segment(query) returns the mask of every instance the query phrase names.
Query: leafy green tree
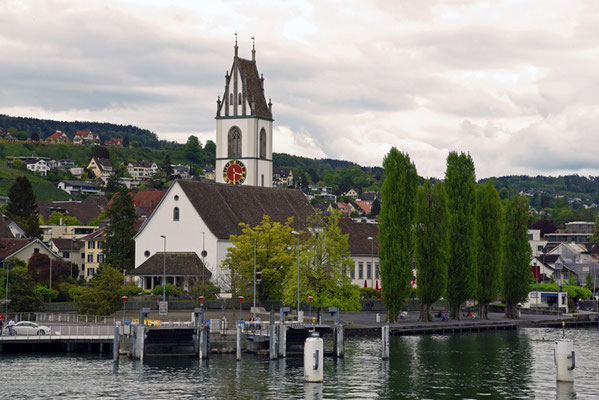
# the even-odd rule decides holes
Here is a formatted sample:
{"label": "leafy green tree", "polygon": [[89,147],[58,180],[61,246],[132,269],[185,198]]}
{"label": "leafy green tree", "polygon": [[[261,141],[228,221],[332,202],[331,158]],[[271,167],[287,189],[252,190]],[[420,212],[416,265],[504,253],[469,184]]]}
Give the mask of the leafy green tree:
{"label": "leafy green tree", "polygon": [[10,187],[9,194],[9,200],[6,211],[7,216],[11,219],[15,220],[24,230],[26,235],[30,237],[37,237],[41,235],[41,231],[39,227],[39,215],[37,211],[37,205],[36,198],[29,180],[26,177],[22,176],[16,179],[14,184]]}
{"label": "leafy green tree", "polygon": [[103,264],[97,271],[90,283],[91,287],[87,288],[81,288],[73,293],[74,298],[78,306],[78,311],[83,314],[96,315],[109,315],[122,308],[121,287],[123,280],[123,274],[108,264]]}
{"label": "leafy green tree", "polygon": [[109,151],[106,147],[97,145],[93,145],[91,149],[91,157],[94,158],[101,158],[110,159],[110,155]]}
{"label": "leafy green tree", "polygon": [[203,158],[202,149],[201,144],[196,136],[190,135],[184,147],[184,152],[186,159],[187,159],[193,162],[201,162]]}
{"label": "leafy green tree", "polygon": [[448,272],[448,282],[447,297],[449,301],[451,318],[460,319],[460,305],[474,296],[475,286],[475,261],[473,248],[474,236],[475,186],[475,171],[473,162],[469,154],[450,152],[447,159],[447,167],[445,177],[445,187],[448,199],[449,217],[450,253]]}
{"label": "leafy green tree", "polygon": [[447,201],[443,185],[438,181],[433,187],[429,180],[418,189],[416,220],[416,240],[415,257],[418,281],[418,296],[421,301],[420,321],[432,321],[430,310],[433,303],[439,299],[446,290],[447,282],[447,271],[449,250],[448,233],[448,218]]}
{"label": "leafy green tree", "polygon": [[378,217],[379,214],[381,209],[381,203],[378,197],[374,200],[374,201],[372,205],[370,214],[370,218],[374,218]]}
{"label": "leafy green tree", "polygon": [[529,214],[528,199],[523,196],[513,196],[508,202],[505,209],[503,240],[503,300],[506,304],[506,318],[518,318],[517,308],[517,304],[526,300],[529,290],[529,284],[531,276],[530,264],[531,254],[531,249],[528,242],[527,229]]}
{"label": "leafy green tree", "polygon": [[204,298],[204,302],[215,300],[218,293],[220,293],[220,288],[208,281],[203,282],[200,278],[190,286],[189,291],[189,295],[194,304],[194,306],[199,307],[201,304],[200,297],[203,296]]}
{"label": "leafy green tree", "polygon": [[26,165],[23,161],[19,159],[16,159],[11,162],[11,167],[17,169],[26,170]]}
{"label": "leafy green tree", "polygon": [[501,199],[492,181],[487,181],[478,187],[476,193],[476,214],[475,221],[476,225],[475,248],[477,278],[476,295],[479,305],[479,317],[488,320],[488,305],[497,298],[499,292],[501,277],[501,262],[502,250],[501,246],[503,222]]}
{"label": "leafy green tree", "polygon": [[[361,310],[359,287],[351,284],[351,280],[345,272],[354,266],[349,250],[348,235],[342,234],[339,226],[340,212],[335,211],[327,218],[317,211],[308,219],[307,226],[311,235],[305,237],[303,246],[300,252],[300,302],[312,295],[312,306],[316,308],[318,318],[323,307],[337,307],[341,310],[350,311],[357,311]],[[287,278],[283,300],[287,304],[297,304],[297,268],[291,268]]]}
{"label": "leafy green tree", "polygon": [[68,279],[70,276],[70,265],[61,261],[53,259],[51,264],[50,256],[40,253],[36,253],[31,256],[27,265],[28,272],[37,284],[38,283],[49,285],[50,279],[50,270],[52,270],[51,274],[52,276],[52,282],[53,286]]}
{"label": "leafy green tree", "polygon": [[34,141],[39,141],[40,139],[39,134],[37,132],[33,132],[31,135],[31,140]]}
{"label": "leafy green tree", "polygon": [[593,234],[590,239],[591,242],[595,243],[599,242],[599,214],[597,214],[594,221],[594,229]]}
{"label": "leafy green tree", "polygon": [[407,153],[402,153],[394,147],[385,157],[383,163],[385,178],[381,191],[382,203],[379,219],[380,267],[383,299],[387,307],[389,322],[395,322],[401,310],[407,302],[412,275],[412,264],[414,248],[413,228],[418,178],[415,165],[411,161]]}
{"label": "leafy green tree", "polygon": [[128,270],[132,269],[134,265],[135,244],[133,237],[135,233],[134,226],[137,220],[132,199],[127,188],[123,186],[115,195],[111,204],[106,209],[106,216],[110,221],[106,227],[105,231],[106,237],[104,244],[104,251],[106,263],[116,266],[118,268]]}
{"label": "leafy green tree", "polygon": [[172,175],[173,171],[171,164],[171,158],[169,153],[166,153],[164,158],[159,168],[166,178],[168,180],[171,175]]}
{"label": "leafy green tree", "polygon": [[125,135],[123,138],[123,147],[128,148],[130,145],[130,139],[128,135]]}
{"label": "leafy green tree", "polygon": [[64,215],[63,213],[57,211],[53,211],[46,222],[49,225],[81,225],[81,223],[76,217],[68,215]]}
{"label": "leafy green tree", "polygon": [[[11,301],[8,308],[10,312],[16,312],[39,311],[43,308],[43,299],[40,293],[36,291],[36,284],[29,274],[24,262],[20,260],[11,259],[5,263],[5,268],[9,269],[9,274],[8,297]],[[0,271],[4,278],[6,275],[6,269]]]}
{"label": "leafy green tree", "polygon": [[594,286],[594,276],[590,273],[586,275],[585,280],[585,287],[590,290],[592,291]]}
{"label": "leafy green tree", "polygon": [[214,166],[215,165],[216,157],[216,145],[213,141],[209,140],[205,142],[204,149],[204,163],[207,164]]}
{"label": "leafy green tree", "polygon": [[106,184],[106,191],[109,192],[118,192],[122,186],[125,186],[120,182],[120,178],[116,175],[118,174],[113,174],[108,177]]}
{"label": "leafy green tree", "polygon": [[236,295],[248,296],[253,293],[254,253],[254,247],[256,251],[256,272],[261,272],[261,280],[256,286],[256,297],[261,305],[271,298],[281,299],[283,292],[283,285],[291,267],[296,259],[292,248],[295,242],[295,238],[292,233],[292,218],[288,219],[285,224],[271,221],[269,216],[264,215],[260,224],[254,227],[244,223],[240,224],[243,233],[239,235],[230,235],[233,246],[228,249],[223,265],[230,273],[232,289]]}

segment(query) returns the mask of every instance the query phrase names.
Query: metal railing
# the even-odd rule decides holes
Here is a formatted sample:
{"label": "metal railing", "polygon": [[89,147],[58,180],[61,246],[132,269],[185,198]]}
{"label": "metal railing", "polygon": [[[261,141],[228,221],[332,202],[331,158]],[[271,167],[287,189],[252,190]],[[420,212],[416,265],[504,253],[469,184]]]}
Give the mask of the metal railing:
{"label": "metal railing", "polygon": [[114,338],[114,326],[104,325],[58,325],[50,327],[50,332],[43,334],[34,333],[9,335],[7,330],[5,329],[2,336],[0,336],[0,341],[21,340],[38,340],[57,339],[78,340],[87,339],[106,340]]}

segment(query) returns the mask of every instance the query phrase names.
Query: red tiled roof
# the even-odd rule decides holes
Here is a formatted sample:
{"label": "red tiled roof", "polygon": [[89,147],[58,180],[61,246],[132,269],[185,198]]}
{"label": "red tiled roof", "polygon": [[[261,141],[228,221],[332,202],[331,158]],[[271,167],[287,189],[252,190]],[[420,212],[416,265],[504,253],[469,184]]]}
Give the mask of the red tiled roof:
{"label": "red tiled roof", "polygon": [[108,145],[115,144],[115,145],[120,144],[122,145],[123,143],[123,139],[121,138],[112,138],[110,139],[105,141],[104,144]]}
{"label": "red tiled roof", "polygon": [[[134,207],[144,209],[148,215],[152,213],[164,195],[165,191],[156,190],[154,191],[144,191],[130,192]],[[114,200],[116,193],[111,199],[108,204],[110,206]]]}
{"label": "red tiled roof", "polygon": [[355,201],[354,203],[360,207],[366,214],[370,214],[372,206],[372,202],[361,200],[359,201]]}
{"label": "red tiled roof", "polygon": [[[46,141],[63,139],[64,141],[63,135],[65,135],[65,133],[60,131],[56,131],[56,132],[47,138],[46,137]],[[68,139],[68,138],[69,137],[65,138]]]}
{"label": "red tiled roof", "polygon": [[7,257],[21,249],[27,245],[32,241],[36,239],[29,238],[27,239],[14,239],[0,238],[0,260],[4,260]]}

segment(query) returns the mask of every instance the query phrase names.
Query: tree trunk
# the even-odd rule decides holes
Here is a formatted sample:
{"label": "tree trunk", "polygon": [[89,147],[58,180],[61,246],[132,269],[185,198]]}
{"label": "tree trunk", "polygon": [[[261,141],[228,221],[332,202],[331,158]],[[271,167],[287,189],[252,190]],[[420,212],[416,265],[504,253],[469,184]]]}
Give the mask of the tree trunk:
{"label": "tree trunk", "polygon": [[507,302],[506,305],[506,312],[505,317],[511,319],[518,319],[517,304],[511,303],[512,302]]}
{"label": "tree trunk", "polygon": [[481,302],[480,304],[479,302],[479,318],[482,319],[488,320],[488,309],[489,303],[485,302]]}
{"label": "tree trunk", "polygon": [[399,313],[395,310],[389,309],[387,315],[388,313],[388,321],[389,323],[393,323],[396,322],[398,314]]}
{"label": "tree trunk", "polygon": [[451,316],[450,314],[451,319],[456,320],[460,320],[460,305],[451,307],[450,312]]}
{"label": "tree trunk", "polygon": [[427,304],[423,302],[422,301],[421,306],[419,321],[425,322],[429,322],[431,321],[430,310],[430,304]]}

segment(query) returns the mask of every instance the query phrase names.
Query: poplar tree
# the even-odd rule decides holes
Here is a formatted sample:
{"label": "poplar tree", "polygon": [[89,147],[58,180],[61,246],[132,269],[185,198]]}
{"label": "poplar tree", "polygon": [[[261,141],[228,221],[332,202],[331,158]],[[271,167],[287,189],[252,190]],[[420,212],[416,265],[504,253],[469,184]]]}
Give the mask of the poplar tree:
{"label": "poplar tree", "polygon": [[517,308],[517,304],[526,300],[529,292],[529,284],[532,274],[530,269],[531,251],[527,235],[527,227],[529,216],[529,212],[528,199],[523,196],[514,196],[508,202],[505,211],[505,216],[503,248],[503,300],[506,304],[506,318],[518,318]]}
{"label": "poplar tree", "polygon": [[502,215],[502,205],[499,194],[492,181],[488,181],[477,188],[476,195],[476,239],[475,243],[477,284],[476,295],[479,305],[479,317],[488,320],[488,305],[498,297],[501,275],[501,263],[502,249],[501,245],[503,224]]}
{"label": "poplar tree", "polygon": [[33,191],[32,186],[28,179],[24,175],[16,178],[15,183],[9,188],[9,201],[6,210],[6,215],[18,223],[23,229],[27,237],[38,237],[42,234],[39,225],[39,214],[37,210],[37,204],[35,195]]}
{"label": "poplar tree", "polygon": [[469,154],[450,152],[447,159],[447,168],[445,178],[445,189],[448,196],[450,249],[449,253],[447,297],[449,302],[451,319],[460,319],[460,305],[474,296],[475,284],[475,263],[473,243],[474,239],[475,183],[475,171],[473,162]]}
{"label": "poplar tree", "polygon": [[434,186],[428,181],[418,189],[416,220],[416,242],[415,257],[417,269],[418,289],[418,296],[421,301],[420,321],[431,321],[430,309],[433,303],[439,299],[446,290],[447,282],[447,269],[449,245],[447,224],[448,220],[447,200],[443,186],[439,181]]}
{"label": "poplar tree", "polygon": [[384,159],[383,164],[385,179],[381,189],[382,203],[379,219],[380,267],[383,299],[387,309],[389,322],[395,322],[408,297],[412,276],[412,264],[414,248],[413,228],[418,177],[415,166],[411,161],[407,153],[403,153],[393,147]]}

